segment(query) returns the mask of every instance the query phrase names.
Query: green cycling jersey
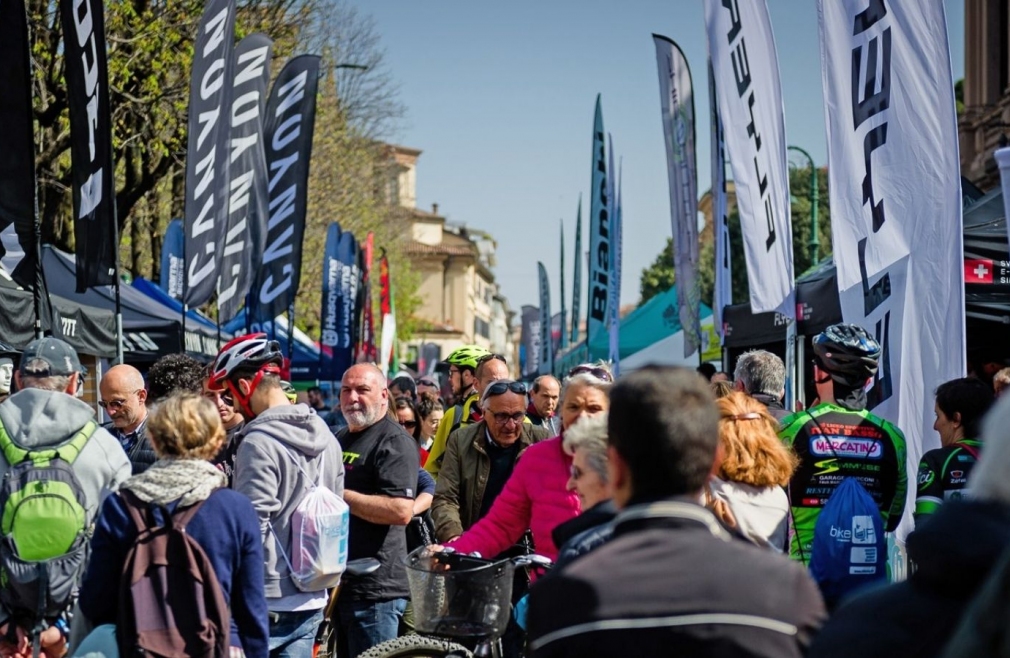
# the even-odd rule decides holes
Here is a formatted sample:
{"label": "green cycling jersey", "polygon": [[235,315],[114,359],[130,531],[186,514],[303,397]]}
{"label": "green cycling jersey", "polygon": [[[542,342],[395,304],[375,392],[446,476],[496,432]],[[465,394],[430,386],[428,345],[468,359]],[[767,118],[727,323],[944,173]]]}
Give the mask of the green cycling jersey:
{"label": "green cycling jersey", "polygon": [[780,438],[797,453],[801,463],[790,480],[789,495],[794,530],[790,539],[790,556],[808,564],[817,518],[828,499],[845,477],[855,477],[878,505],[886,531],[894,531],[903,514],[907,495],[906,441],[903,433],[895,425],[864,410],[853,411],[831,403],[822,403],[810,409],[787,416],[781,422]]}

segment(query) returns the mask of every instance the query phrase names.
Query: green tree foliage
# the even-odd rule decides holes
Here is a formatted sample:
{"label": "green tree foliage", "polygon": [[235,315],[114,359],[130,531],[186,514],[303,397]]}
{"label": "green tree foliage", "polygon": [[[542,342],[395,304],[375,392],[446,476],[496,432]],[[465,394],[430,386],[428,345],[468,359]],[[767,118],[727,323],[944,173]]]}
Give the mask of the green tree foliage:
{"label": "green tree foliage", "polygon": [[[390,260],[400,336],[407,336],[411,330],[410,313],[418,307],[417,278],[401,254],[403,215],[387,204],[383,192],[390,159],[382,140],[394,133],[404,110],[385,62],[375,23],[342,0],[239,0],[236,24],[236,40],[259,30],[274,39],[274,76],[290,56],[307,52],[322,54],[324,75],[317,104],[301,285],[296,301],[296,322],[313,337],[319,326],[322,253],[328,224],[334,220],[363,240],[368,231],[374,232],[376,248],[385,247]],[[171,218],[183,216],[190,75],[195,37],[205,0],[117,0],[105,3],[111,104],[113,116],[116,198],[124,275],[158,279],[163,234]],[[34,106],[40,207],[44,241],[72,251],[73,238],[69,120],[58,3],[47,0],[28,0],[34,67]],[[378,302],[378,254],[372,285]]]}
{"label": "green tree foliage", "polygon": [[[811,169],[807,168],[790,168],[790,179],[794,272],[798,278],[814,264],[811,258],[809,244],[812,232],[811,207]],[[733,303],[743,303],[749,299],[749,290],[742,234],[736,204],[733,202],[729,218],[733,286]],[[668,289],[676,280],[673,264],[672,238],[668,238],[666,248],[659,254],[654,262],[642,272],[640,291],[643,302],[655,295]],[[702,236],[699,257],[699,275],[700,299],[710,306],[713,298],[715,252],[712,231],[709,226]],[[818,170],[818,217],[819,255],[822,259],[831,253],[831,235],[827,172],[823,168]]]}

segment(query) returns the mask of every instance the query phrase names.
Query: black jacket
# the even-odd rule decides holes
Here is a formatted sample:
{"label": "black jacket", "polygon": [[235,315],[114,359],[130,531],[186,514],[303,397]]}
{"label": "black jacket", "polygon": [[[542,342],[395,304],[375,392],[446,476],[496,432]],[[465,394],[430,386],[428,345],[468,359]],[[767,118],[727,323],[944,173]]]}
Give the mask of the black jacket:
{"label": "black jacket", "polygon": [[765,405],[768,411],[777,421],[781,421],[783,418],[791,413],[783,407],[783,405],[779,398],[763,393],[756,393],[751,395],[752,398]]}
{"label": "black jacket", "polygon": [[784,557],[729,536],[708,511],[687,499],[674,499],[629,507],[617,516],[613,539],[532,586],[528,620],[529,654],[537,658],[568,656],[704,656],[713,658],[760,657],[788,658],[802,655],[826,615],[818,589],[803,568]]}
{"label": "black jacket", "polygon": [[590,551],[609,539],[612,534],[611,523],[617,515],[616,507],[611,499],[597,504],[573,518],[557,526],[552,532],[552,539],[559,550],[554,569],[558,569],[576,558]]}
{"label": "black jacket", "polygon": [[925,658],[939,655],[972,597],[978,591],[1003,552],[1010,544],[1010,507],[995,502],[965,501],[945,504],[909,536],[907,543],[909,559],[915,563],[916,570],[907,581],[877,588],[857,596],[840,606],[813,645],[809,656],[819,658],[857,656],[864,658],[899,656],[906,658]]}
{"label": "black jacket", "polygon": [[[157,460],[157,456],[147,435],[146,428],[146,419],[138,429],[138,435],[136,441],[127,453],[132,469],[132,475],[138,475],[144,472]],[[103,425],[115,438],[120,439],[120,434],[112,422]]]}

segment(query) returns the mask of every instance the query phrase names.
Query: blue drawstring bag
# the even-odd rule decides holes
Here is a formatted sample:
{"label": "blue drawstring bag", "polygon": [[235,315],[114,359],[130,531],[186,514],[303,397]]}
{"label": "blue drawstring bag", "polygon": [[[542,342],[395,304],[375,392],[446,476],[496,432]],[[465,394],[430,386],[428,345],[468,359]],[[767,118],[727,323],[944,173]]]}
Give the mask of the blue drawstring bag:
{"label": "blue drawstring bag", "polygon": [[887,552],[882,519],[874,500],[856,478],[846,477],[832,494],[820,513],[816,522],[809,566],[810,573],[818,585],[829,609],[837,605],[843,597],[860,588],[877,583],[885,582],[887,577]]}

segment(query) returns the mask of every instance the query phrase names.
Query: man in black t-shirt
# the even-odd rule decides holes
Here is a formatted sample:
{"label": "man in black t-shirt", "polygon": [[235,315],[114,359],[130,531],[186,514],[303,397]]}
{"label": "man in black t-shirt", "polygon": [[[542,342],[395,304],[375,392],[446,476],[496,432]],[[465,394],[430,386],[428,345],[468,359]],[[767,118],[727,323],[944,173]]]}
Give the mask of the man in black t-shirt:
{"label": "man in black t-shirt", "polygon": [[409,592],[404,563],[406,552],[405,527],[412,518],[420,465],[417,444],[402,427],[388,416],[388,393],[383,374],[373,364],[358,364],[347,370],[342,379],[340,395],[341,412],[349,425],[336,434],[343,450],[346,473],[344,499],[350,508],[349,559],[375,557],[382,566],[369,576],[344,579],[338,600],[339,620],[347,640],[348,655],[352,658],[380,643],[396,637]]}

